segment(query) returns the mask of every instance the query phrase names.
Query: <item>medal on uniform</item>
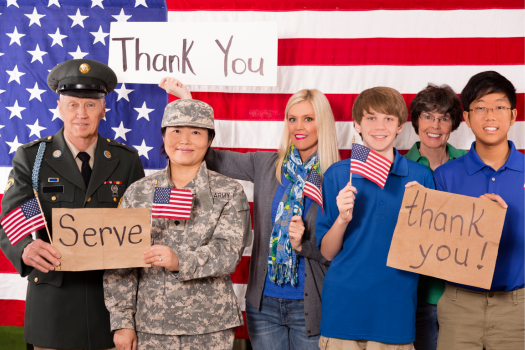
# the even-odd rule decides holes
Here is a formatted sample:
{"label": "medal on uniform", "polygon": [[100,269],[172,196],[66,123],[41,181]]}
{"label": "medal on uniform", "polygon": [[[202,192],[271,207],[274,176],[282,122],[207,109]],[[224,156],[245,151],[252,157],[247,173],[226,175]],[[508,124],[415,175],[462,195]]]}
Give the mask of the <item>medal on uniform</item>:
{"label": "medal on uniform", "polygon": [[112,185],[111,186],[112,196],[115,198],[119,197],[118,196],[118,186],[114,184]]}

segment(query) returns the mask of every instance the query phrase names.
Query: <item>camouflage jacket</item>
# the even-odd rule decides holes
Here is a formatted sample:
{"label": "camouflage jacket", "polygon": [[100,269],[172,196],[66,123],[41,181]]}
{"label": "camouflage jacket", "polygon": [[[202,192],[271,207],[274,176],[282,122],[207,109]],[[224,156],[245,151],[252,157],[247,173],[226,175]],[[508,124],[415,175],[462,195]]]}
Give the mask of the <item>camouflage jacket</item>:
{"label": "camouflage jacket", "polygon": [[[242,316],[230,277],[241,258],[244,248],[251,243],[251,227],[248,201],[241,185],[234,180],[209,170],[203,162],[197,175],[184,189],[190,189],[195,196],[190,221],[181,221],[170,219],[152,219],[151,243],[169,246],[179,258],[180,272],[171,272],[165,268],[152,266],[148,268],[107,270],[104,276],[105,303],[109,311],[112,331],[123,328],[133,328],[138,331],[157,334],[178,335],[184,334],[191,335],[208,333],[243,325]],[[169,167],[136,182],[125,192],[120,208],[151,208],[156,180],[158,187],[175,187],[170,178]]]}

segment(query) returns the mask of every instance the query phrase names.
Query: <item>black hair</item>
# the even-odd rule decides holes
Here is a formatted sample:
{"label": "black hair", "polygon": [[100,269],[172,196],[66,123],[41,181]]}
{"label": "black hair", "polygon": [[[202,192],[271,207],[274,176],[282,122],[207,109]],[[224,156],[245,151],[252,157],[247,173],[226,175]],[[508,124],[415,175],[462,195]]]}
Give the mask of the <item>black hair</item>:
{"label": "black hair", "polygon": [[419,125],[419,118],[422,112],[436,112],[444,115],[449,114],[452,120],[452,131],[456,130],[462,122],[462,111],[460,99],[450,86],[446,85],[437,86],[429,83],[427,87],[418,93],[412,101],[410,105],[409,113],[411,117],[411,122],[416,133],[418,135]]}
{"label": "black hair", "polygon": [[472,102],[486,95],[496,93],[501,93],[505,95],[511,104],[511,109],[515,109],[517,97],[514,85],[506,78],[500,74],[494,71],[485,71],[472,76],[461,93],[461,98],[464,110],[469,111]]}
{"label": "black hair", "polygon": [[[213,141],[213,140],[215,136],[215,130],[210,129],[206,129],[208,132],[208,140],[209,142]],[[167,159],[169,158],[165,150],[164,140],[160,148],[160,151],[161,149],[160,155],[164,155]],[[166,127],[162,127],[161,130],[162,137],[164,138],[166,133]]]}

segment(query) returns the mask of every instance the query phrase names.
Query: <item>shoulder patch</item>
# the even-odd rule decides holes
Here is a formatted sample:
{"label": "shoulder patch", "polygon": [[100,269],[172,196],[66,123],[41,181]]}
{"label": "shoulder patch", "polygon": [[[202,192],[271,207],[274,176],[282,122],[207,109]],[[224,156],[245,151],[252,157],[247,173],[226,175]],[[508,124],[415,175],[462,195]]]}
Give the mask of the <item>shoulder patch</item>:
{"label": "shoulder patch", "polygon": [[249,210],[250,208],[249,204],[245,195],[240,195],[242,196],[238,196],[233,199],[233,203],[238,212],[239,211]]}
{"label": "shoulder patch", "polygon": [[9,178],[8,182],[7,183],[5,188],[4,193],[8,191],[14,184],[14,178]]}

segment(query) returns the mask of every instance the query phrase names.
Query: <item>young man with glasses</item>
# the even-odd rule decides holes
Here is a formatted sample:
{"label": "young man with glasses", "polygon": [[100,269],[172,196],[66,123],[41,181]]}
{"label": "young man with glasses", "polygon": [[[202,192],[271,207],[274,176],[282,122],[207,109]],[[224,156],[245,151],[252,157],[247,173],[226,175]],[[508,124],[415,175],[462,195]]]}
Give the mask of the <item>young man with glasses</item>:
{"label": "young man with glasses", "polygon": [[476,139],[467,155],[440,166],[434,173],[435,185],[438,190],[497,201],[507,210],[491,288],[487,290],[474,287],[447,282],[444,293],[438,304],[438,317],[440,326],[437,350],[460,350],[524,349],[524,250],[525,245],[524,222],[524,172],[525,156],[516,150],[514,143],[507,138],[507,134],[517,117],[515,88],[509,80],[494,71],[478,73],[471,78],[462,92],[461,97],[464,109],[463,116],[468,126],[473,131]]}

